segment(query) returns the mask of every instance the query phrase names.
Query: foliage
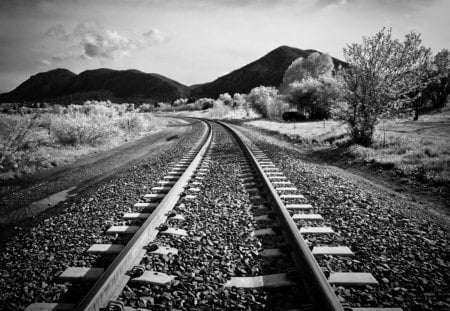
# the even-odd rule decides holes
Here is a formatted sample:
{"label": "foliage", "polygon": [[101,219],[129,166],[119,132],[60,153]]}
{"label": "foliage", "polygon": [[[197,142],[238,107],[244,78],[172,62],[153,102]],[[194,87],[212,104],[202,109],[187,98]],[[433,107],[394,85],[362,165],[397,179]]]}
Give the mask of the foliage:
{"label": "foliage", "polygon": [[209,98],[200,98],[195,102],[195,106],[199,109],[196,110],[205,110],[213,107],[215,102],[213,99]]}
{"label": "foliage", "polygon": [[417,95],[410,98],[409,94],[419,94],[426,86],[425,77],[430,65],[430,50],[422,46],[420,36],[414,33],[407,34],[403,43],[392,37],[391,31],[384,28],[372,37],[363,37],[363,44],[354,43],[344,48],[344,57],[351,67],[343,73],[346,88],[345,97],[350,109],[346,118],[351,128],[351,134],[354,142],[367,146],[372,144],[374,130],[376,122],[382,114],[389,114],[400,105],[412,102]]}
{"label": "foliage", "polygon": [[260,87],[253,88],[247,96],[247,100],[251,107],[260,113],[265,118],[269,117],[270,111],[269,107],[275,103],[276,98],[278,94],[278,90],[276,88],[272,87],[258,86]]}
{"label": "foliage", "polygon": [[310,78],[317,78],[321,76],[326,75],[331,76],[334,66],[332,59],[328,54],[321,54],[317,52],[311,54],[306,58],[301,57],[292,62],[293,63],[289,66],[284,75],[282,84],[280,88],[281,92],[285,92],[293,82],[300,82],[305,79]]}
{"label": "foliage", "polygon": [[66,158],[70,158],[68,150],[74,153],[83,153],[83,150],[93,150],[95,146],[117,143],[117,138],[123,138],[128,139],[154,127],[156,122],[152,119],[148,119],[148,114],[138,114],[134,112],[134,104],[114,104],[110,102],[102,102],[88,101],[83,105],[70,105],[66,107],[61,106],[54,109],[54,113],[44,112],[43,108],[34,108],[33,114],[31,108],[27,108],[27,114],[0,114],[0,174],[0,179],[6,179],[34,171],[42,167],[48,167],[57,163],[54,159],[55,155]]}
{"label": "foliage", "polygon": [[448,49],[444,49],[435,55],[433,62],[433,68],[431,82],[424,91],[424,97],[429,100],[434,108],[443,108],[447,101],[447,99],[450,94],[450,53]]}
{"label": "foliage", "polygon": [[222,101],[225,105],[231,105],[233,103],[233,99],[229,93],[224,93],[219,95],[218,100]]}
{"label": "foliage", "polygon": [[330,118],[330,110],[331,104],[335,102],[341,95],[341,86],[339,82],[336,78],[326,75],[322,75],[317,78],[307,77],[299,82],[298,80],[289,85],[287,100],[293,106],[307,118],[312,120],[325,119]]}
{"label": "foliage", "polygon": [[180,98],[176,100],[175,100],[172,105],[173,106],[175,107],[180,106],[186,104],[187,104],[188,100],[187,98]]}

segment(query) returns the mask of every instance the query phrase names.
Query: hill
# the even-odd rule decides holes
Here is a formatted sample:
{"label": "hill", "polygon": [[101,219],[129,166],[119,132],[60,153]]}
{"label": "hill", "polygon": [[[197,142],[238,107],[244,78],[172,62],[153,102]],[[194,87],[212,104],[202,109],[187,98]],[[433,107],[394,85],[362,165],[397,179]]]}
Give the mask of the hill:
{"label": "hill", "polygon": [[[282,81],[284,73],[291,63],[296,59],[300,57],[306,57],[313,53],[319,51],[313,50],[303,50],[286,46],[281,46],[265,55],[261,58],[245,66],[219,78],[209,83],[199,84],[191,86],[192,95],[196,97],[209,97],[216,98],[219,94],[227,92],[231,94],[236,93],[247,93],[253,88],[261,85],[278,87]],[[346,67],[346,63],[335,58],[332,58],[336,67],[339,65]]]}
{"label": "hill", "polygon": [[[196,98],[203,97],[217,98],[221,93],[247,93],[253,88],[261,85],[278,87],[281,83],[285,71],[294,60],[300,57],[306,57],[317,50],[303,50],[286,46],[281,46],[259,59],[239,69],[208,83],[193,85],[189,87],[161,75],[152,73],[146,73],[136,70],[114,70],[104,68],[84,71],[78,75],[66,69],[57,69],[37,74],[32,76],[9,93],[0,94],[0,102],[33,101],[37,100],[62,103],[78,101],[83,101],[87,99],[127,101],[137,102],[148,101],[172,101],[179,98],[191,96]],[[337,59],[333,58],[335,66],[341,65],[345,67],[347,64]]]}
{"label": "hill", "polygon": [[38,100],[45,98],[52,98],[65,95],[70,86],[75,80],[77,76],[76,74],[66,69],[56,69],[51,71],[35,74],[21,84],[11,92],[0,95],[0,101],[7,101]]}
{"label": "hill", "polygon": [[163,100],[170,101],[182,97],[188,96],[190,92],[188,87],[161,75],[156,74],[144,73],[137,70],[115,70],[102,68],[100,69],[83,71],[78,75],[65,69],[57,69],[34,75],[24,82],[11,92],[0,95],[0,101],[31,101],[35,100],[62,101],[67,98],[74,100],[95,99],[113,99],[132,100],[136,101],[143,100],[148,100],[159,101]]}

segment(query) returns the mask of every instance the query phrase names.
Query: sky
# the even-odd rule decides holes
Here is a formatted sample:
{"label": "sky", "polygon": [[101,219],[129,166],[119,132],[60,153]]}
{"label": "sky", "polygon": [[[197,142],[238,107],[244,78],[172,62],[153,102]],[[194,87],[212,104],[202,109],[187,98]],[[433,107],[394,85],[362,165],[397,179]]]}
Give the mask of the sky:
{"label": "sky", "polygon": [[158,73],[187,85],[209,82],[248,63],[261,57],[281,45],[285,45],[302,49],[315,49],[342,59],[345,44],[362,42],[362,36],[372,36],[383,27],[392,28],[394,37],[401,39],[411,31],[422,34],[423,45],[431,48],[434,54],[444,48],[450,48],[450,0],[209,0],[0,0],[0,93],[10,91],[34,74],[58,68],[66,68],[76,73],[95,68],[134,69],[150,73]]}

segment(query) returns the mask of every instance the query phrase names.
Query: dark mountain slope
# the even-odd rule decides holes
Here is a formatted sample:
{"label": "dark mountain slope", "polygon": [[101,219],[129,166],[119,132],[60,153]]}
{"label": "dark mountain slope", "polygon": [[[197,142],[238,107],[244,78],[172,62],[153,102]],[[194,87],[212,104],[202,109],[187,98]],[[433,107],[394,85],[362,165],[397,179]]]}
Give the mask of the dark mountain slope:
{"label": "dark mountain slope", "polygon": [[[212,82],[194,85],[189,87],[161,75],[150,73],[146,73],[136,70],[113,70],[104,68],[84,71],[78,75],[66,69],[57,69],[34,75],[24,82],[11,92],[0,95],[0,102],[15,101],[43,101],[63,103],[78,102],[88,99],[111,100],[139,102],[146,101],[172,101],[178,98],[191,96],[196,97],[210,97],[215,98],[222,93],[247,93],[253,88],[261,85],[278,87],[281,83],[285,71],[294,60],[300,57],[307,57],[316,50],[303,50],[286,46],[281,46],[259,59]],[[341,65],[345,67],[347,64],[337,59],[333,58],[335,66]]]}
{"label": "dark mountain slope", "polygon": [[44,98],[51,98],[65,95],[69,87],[75,80],[77,76],[76,74],[66,69],[55,69],[50,71],[36,74],[32,76],[21,84],[11,92],[0,95],[0,100],[4,101],[37,100]]}
{"label": "dark mountain slope", "polygon": [[[209,83],[193,85],[191,88],[192,92],[195,97],[209,97],[216,98],[219,94],[227,92],[231,94],[236,93],[247,93],[253,88],[261,85],[278,87],[281,83],[285,71],[294,60],[300,57],[306,57],[312,53],[319,51],[313,50],[303,50],[286,46],[281,46],[259,59],[245,66],[215,80]],[[346,63],[334,58],[333,59],[335,66],[341,65],[346,67]]]}
{"label": "dark mountain slope", "polygon": [[117,98],[147,98],[155,100],[172,100],[189,95],[190,91],[188,87],[161,75],[145,73],[137,70],[129,70],[119,71],[108,69],[97,69],[85,71],[79,74],[77,78],[69,90],[70,94],[100,91],[106,91],[111,93]]}
{"label": "dark mountain slope", "polygon": [[88,70],[77,75],[65,69],[57,69],[47,72],[38,74],[31,77],[12,91],[8,93],[0,95],[0,101],[8,101],[15,100],[19,101],[36,100],[49,100],[61,98],[84,99],[88,99],[92,98],[99,99],[147,99],[155,101],[162,100],[170,101],[182,97],[189,96],[190,92],[188,87],[161,75],[145,73],[135,70],[119,70],[105,69]]}

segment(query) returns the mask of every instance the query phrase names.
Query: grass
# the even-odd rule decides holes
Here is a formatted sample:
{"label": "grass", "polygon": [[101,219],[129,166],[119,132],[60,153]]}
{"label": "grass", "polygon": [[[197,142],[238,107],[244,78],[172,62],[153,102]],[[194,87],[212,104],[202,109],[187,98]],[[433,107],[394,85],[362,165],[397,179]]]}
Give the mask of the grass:
{"label": "grass", "polygon": [[134,113],[126,104],[120,105],[108,103],[90,103],[82,106],[71,105],[57,113],[35,113],[31,111],[27,114],[0,114],[0,160],[0,180],[6,181],[32,173],[39,170],[73,162],[78,157],[109,149],[119,145],[126,141],[136,139],[141,137],[150,131],[155,130],[165,125],[166,121],[149,113]]}
{"label": "grass", "polygon": [[234,109],[217,101],[213,108],[197,111],[183,111],[171,113],[171,115],[191,117],[195,117],[213,119],[227,120],[231,120],[254,119],[261,116],[251,109],[246,109],[242,107],[238,107]]}
{"label": "grass", "polygon": [[303,143],[309,143],[324,144],[341,139],[349,133],[346,125],[343,122],[333,121],[295,122],[289,122],[270,120],[256,120],[245,123],[254,127],[260,128],[286,136],[292,140]]}
{"label": "grass", "polygon": [[369,148],[357,145],[349,145],[348,127],[343,123],[331,121],[288,123],[279,121],[257,120],[245,122],[249,125],[287,136],[294,141],[321,147],[331,145],[346,148],[346,154],[354,161],[368,163],[390,170],[401,176],[415,178],[422,181],[438,185],[450,184],[450,107],[438,113],[427,114],[420,117],[418,122],[403,119],[380,122],[376,129],[374,145]]}

